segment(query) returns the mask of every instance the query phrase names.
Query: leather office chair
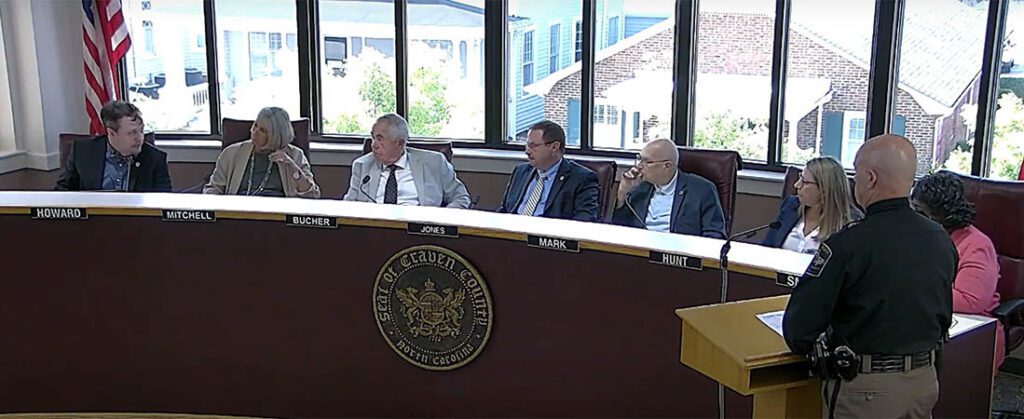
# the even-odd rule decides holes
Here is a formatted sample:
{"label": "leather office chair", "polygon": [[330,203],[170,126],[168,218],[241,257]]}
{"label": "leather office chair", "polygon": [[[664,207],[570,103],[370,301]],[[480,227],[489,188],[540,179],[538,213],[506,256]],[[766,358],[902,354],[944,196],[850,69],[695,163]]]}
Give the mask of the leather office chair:
{"label": "leather office chair", "polygon": [[598,217],[598,222],[605,222],[610,219],[614,203],[614,185],[617,166],[615,162],[610,160],[604,161],[578,160],[573,160],[577,163],[588,168],[596,173],[598,179],[599,189],[599,197],[598,206],[599,210]]}
{"label": "leather office chair", "polygon": [[[97,135],[70,133],[61,133],[59,136],[59,155],[61,168],[67,167],[66,166],[73,143],[78,140],[95,138]],[[155,145],[155,134],[151,132],[144,134],[144,141],[151,145]]]}
{"label": "leather office chair", "polygon": [[727,235],[731,234],[732,222],[734,218],[737,189],[737,172],[742,169],[742,158],[737,152],[726,150],[710,150],[679,147],[680,158],[679,167],[682,171],[699,175],[712,182],[717,188],[725,220]]}
{"label": "leather office chair", "polygon": [[[453,153],[452,143],[448,141],[407,141],[407,146],[413,148],[438,152],[443,154],[445,156],[449,163],[452,161]],[[372,152],[372,139],[368,138],[364,140],[363,147],[363,153],[364,155]]]}
{"label": "leather office chair", "polygon": [[[222,149],[241,141],[248,140],[250,136],[250,129],[254,122],[253,120],[243,120],[228,118],[222,118]],[[294,137],[292,144],[301,149],[309,160],[310,157],[309,153],[310,143],[309,139],[310,133],[310,122],[308,118],[303,118],[291,121],[294,133]]]}
{"label": "leather office chair", "polygon": [[976,212],[974,225],[991,239],[996,251],[1001,275],[997,288],[1003,302],[992,312],[1004,325],[1006,349],[1007,354],[1024,342],[1024,218],[1024,182],[1012,181],[1000,181],[960,175],[964,184],[966,199],[975,204]]}

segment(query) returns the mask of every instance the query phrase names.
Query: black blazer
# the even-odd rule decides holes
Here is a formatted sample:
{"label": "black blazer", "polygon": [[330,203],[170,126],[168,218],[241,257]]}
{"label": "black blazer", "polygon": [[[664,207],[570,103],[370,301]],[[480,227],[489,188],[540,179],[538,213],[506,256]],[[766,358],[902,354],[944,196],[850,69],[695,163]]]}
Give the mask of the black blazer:
{"label": "black blazer", "polygon": [[[598,221],[598,205],[599,187],[597,177],[593,171],[570,160],[563,158],[546,201],[543,217],[587,221]],[[500,206],[497,211],[503,213],[515,213],[524,198],[526,190],[535,171],[529,164],[525,163],[515,168],[507,186]]]}
{"label": "black blazer", "polygon": [[[674,233],[725,239],[725,224],[723,212],[716,187],[708,180],[698,175],[683,172],[679,170],[671,215],[670,232]],[[641,228],[646,228],[645,223],[652,194],[655,188],[651,182],[643,182],[631,190],[626,201],[630,204],[616,208],[613,213],[612,222],[619,225]],[[636,210],[635,216],[629,206]]]}
{"label": "black blazer", "polygon": [[800,220],[800,200],[795,196],[788,196],[782,203],[776,220],[781,223],[779,229],[769,229],[761,245],[769,247],[781,248],[789,234]]}
{"label": "black blazer", "polygon": [[[102,135],[97,137],[75,141],[71,149],[62,173],[56,184],[55,190],[79,191],[101,190],[107,145],[107,137]],[[172,188],[166,158],[166,153],[149,144],[144,142],[141,151],[135,158],[135,162],[129,175],[129,192],[170,192]]]}

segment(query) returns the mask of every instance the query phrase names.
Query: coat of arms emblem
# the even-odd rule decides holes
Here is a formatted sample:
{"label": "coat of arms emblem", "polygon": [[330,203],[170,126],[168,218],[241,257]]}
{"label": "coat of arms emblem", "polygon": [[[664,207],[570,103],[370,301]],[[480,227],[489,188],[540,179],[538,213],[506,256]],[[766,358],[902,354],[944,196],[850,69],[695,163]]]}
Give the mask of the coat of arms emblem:
{"label": "coat of arms emblem", "polygon": [[493,320],[490,294],[482,277],[464,258],[448,249],[436,246],[424,245],[406,249],[392,256],[378,274],[373,293],[374,314],[379,329],[390,347],[405,360],[419,367],[432,370],[451,370],[467,364],[478,356],[488,340]]}

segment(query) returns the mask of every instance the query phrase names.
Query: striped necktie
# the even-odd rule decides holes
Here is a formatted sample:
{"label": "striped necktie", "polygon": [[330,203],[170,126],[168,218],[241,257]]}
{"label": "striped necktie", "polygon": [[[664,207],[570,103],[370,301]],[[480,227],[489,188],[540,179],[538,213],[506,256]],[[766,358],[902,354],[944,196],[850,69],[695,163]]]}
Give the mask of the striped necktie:
{"label": "striped necktie", "polygon": [[540,201],[543,191],[546,179],[545,175],[538,172],[537,177],[537,181],[531,191],[526,203],[518,213],[522,215],[533,215]]}

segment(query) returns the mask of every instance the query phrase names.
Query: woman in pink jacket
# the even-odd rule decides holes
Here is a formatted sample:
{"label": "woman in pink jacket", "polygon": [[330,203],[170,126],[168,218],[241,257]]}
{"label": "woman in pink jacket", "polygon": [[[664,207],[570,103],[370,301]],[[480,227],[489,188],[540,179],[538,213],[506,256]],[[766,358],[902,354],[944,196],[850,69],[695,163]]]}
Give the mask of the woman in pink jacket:
{"label": "woman in pink jacket", "polygon": [[[1000,298],[997,287],[1000,276],[996,251],[989,237],[972,225],[975,214],[974,205],[966,200],[961,180],[956,174],[946,171],[941,171],[918,180],[911,196],[912,204],[916,210],[944,226],[954,243],[959,255],[958,269],[953,286],[953,312],[969,314],[978,314],[992,317],[991,311],[999,304]],[[1004,332],[1001,324],[997,322],[994,367],[997,368],[1002,363],[1005,351]]]}

